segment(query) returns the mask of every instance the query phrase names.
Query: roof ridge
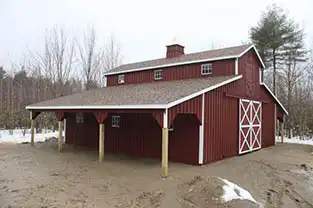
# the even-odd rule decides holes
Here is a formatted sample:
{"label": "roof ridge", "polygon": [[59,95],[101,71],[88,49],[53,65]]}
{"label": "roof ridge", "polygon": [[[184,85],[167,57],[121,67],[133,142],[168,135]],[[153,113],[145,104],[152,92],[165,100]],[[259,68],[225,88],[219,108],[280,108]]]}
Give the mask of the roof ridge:
{"label": "roof ridge", "polygon": [[[224,47],[214,49],[199,51],[197,52],[187,53],[181,56],[185,56],[199,54],[208,52],[212,52],[216,51],[223,50],[231,49],[240,47],[247,46],[247,48],[251,46],[252,45],[254,44],[241,44],[243,45],[239,45]],[[138,61],[125,64],[123,64],[108,71],[108,72],[114,69],[124,66],[135,64],[146,62],[153,61],[161,60],[165,59],[169,59],[165,57],[161,58],[151,59],[143,61]],[[175,60],[175,58],[172,58],[171,59],[171,60]],[[181,58],[179,57],[175,57],[177,58]]]}

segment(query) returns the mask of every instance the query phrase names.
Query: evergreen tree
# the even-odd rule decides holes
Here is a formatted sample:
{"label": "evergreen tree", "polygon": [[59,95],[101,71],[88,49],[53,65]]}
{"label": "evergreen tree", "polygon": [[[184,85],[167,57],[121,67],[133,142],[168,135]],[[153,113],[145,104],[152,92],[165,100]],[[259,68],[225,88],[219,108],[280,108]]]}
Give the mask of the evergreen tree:
{"label": "evergreen tree", "polygon": [[304,48],[303,37],[304,37],[303,32],[293,20],[289,18],[287,14],[284,10],[280,8],[275,5],[272,5],[263,13],[260,20],[256,26],[251,28],[250,33],[250,37],[253,43],[255,44],[259,51],[261,56],[263,59],[267,68],[273,68],[272,81],[272,88],[274,93],[276,94],[276,87],[277,69],[285,65],[289,55],[292,55],[294,59],[302,57],[303,53],[299,52]]}

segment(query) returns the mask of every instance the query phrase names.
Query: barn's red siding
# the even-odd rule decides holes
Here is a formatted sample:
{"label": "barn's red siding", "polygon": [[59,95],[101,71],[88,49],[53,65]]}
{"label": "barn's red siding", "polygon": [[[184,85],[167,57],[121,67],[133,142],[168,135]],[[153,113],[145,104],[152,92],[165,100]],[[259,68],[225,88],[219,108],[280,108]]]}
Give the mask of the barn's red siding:
{"label": "barn's red siding", "polygon": [[[193,78],[199,78],[205,76],[201,74],[201,63],[196,63],[198,64],[193,64],[163,68],[163,79],[158,81],[164,81],[184,79]],[[213,71],[212,70],[212,75],[204,75],[206,76],[229,75],[234,74],[235,68],[235,59],[228,59],[230,60],[217,61],[211,62]],[[154,82],[154,74],[153,70],[145,70],[141,71],[125,73],[125,84],[131,84],[149,82]],[[108,75],[107,78],[107,86],[111,86],[118,85],[118,75]]]}
{"label": "barn's red siding", "polygon": [[[157,158],[161,158],[162,136],[161,127],[151,114],[119,114],[121,118],[120,128],[114,128],[111,124],[111,116],[116,114],[110,114],[105,122],[105,152],[118,153],[123,153],[132,156],[148,157]],[[175,118],[172,125],[174,130],[169,132],[169,161],[180,162],[190,164],[197,164],[198,160],[198,151],[199,125],[199,121],[195,115],[184,115],[180,114]],[[66,143],[70,144],[81,145],[95,149],[98,148],[99,130],[98,124],[95,118],[92,114],[86,113],[84,114],[85,120],[83,124],[76,124],[75,117],[75,113],[68,113],[67,118]]]}
{"label": "barn's red siding", "polygon": [[275,104],[273,99],[260,83],[259,78],[259,70],[260,64],[256,57],[256,55],[252,50],[239,59],[239,74],[243,75],[242,79],[239,80],[209,92],[205,94],[204,145],[204,164],[219,160],[225,157],[234,156],[238,154],[239,143],[239,99],[241,98],[258,101],[262,101],[262,147],[266,147],[275,144],[274,113],[274,108]]}
{"label": "barn's red siding", "polygon": [[262,107],[262,148],[265,147],[267,147],[275,144],[275,104],[273,103],[269,103],[267,104],[263,104]]}
{"label": "barn's red siding", "polygon": [[235,156],[238,152],[238,124],[239,120],[238,115],[238,99],[236,98],[228,97],[224,94],[231,89],[237,84],[233,83],[230,84],[212,91],[205,94],[205,101],[204,124],[204,158],[203,162],[204,164],[219,160],[225,157]]}
{"label": "barn's red siding", "polygon": [[[275,131],[274,127],[275,121],[274,117],[275,105],[274,101],[264,87],[260,85],[259,76],[259,70],[260,64],[256,57],[256,54],[252,50],[239,59],[238,64],[239,74],[243,75],[242,79],[226,85],[209,92],[205,93],[204,126],[204,136],[203,163],[205,164],[238,154],[239,120],[239,99],[241,98],[258,101],[262,102],[262,147],[266,147],[274,144]],[[105,152],[123,153],[134,156],[150,157],[161,158],[162,134],[160,123],[157,122],[150,112],[137,114],[136,111],[130,113],[122,112],[118,112],[121,117],[121,128],[111,128],[111,112],[105,123]],[[168,109],[169,128],[174,129],[169,134],[169,160],[191,164],[198,164],[199,144],[199,125],[201,125],[202,109],[202,95],[199,96]],[[75,124],[75,113],[70,113],[67,117],[67,143],[71,143],[87,145],[94,148],[98,147],[98,124],[92,114],[86,113],[86,119],[84,124]],[[186,78],[201,77],[201,64],[194,64],[184,66],[170,67],[163,70],[163,80],[173,80]],[[234,74],[235,60],[213,61],[213,75]],[[125,74],[126,83],[153,82],[153,70]],[[108,76],[108,85],[117,85],[117,75]]]}

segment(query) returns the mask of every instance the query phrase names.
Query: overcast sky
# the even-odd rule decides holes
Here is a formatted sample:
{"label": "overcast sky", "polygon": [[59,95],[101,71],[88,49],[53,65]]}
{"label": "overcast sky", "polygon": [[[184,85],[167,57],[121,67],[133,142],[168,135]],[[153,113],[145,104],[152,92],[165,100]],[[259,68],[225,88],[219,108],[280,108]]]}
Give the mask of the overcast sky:
{"label": "overcast sky", "polygon": [[0,43],[0,65],[7,67],[11,61],[16,62],[20,61],[27,50],[37,51],[42,49],[44,37],[46,30],[57,25],[64,27],[70,36],[82,36],[84,30],[91,26],[95,27],[99,39],[103,40],[113,33],[120,44],[124,63],[163,57],[165,56],[165,46],[175,37],[184,44],[186,53],[204,50],[214,47],[237,45],[247,41],[249,28],[256,24],[267,5],[274,3],[286,9],[293,18],[305,29],[307,46],[312,48],[313,38],[313,0],[281,0],[277,1],[267,0],[242,0],[238,1],[228,0],[198,0],[188,1],[180,0],[176,1],[172,0],[143,1],[129,0],[120,1],[116,0],[108,1],[100,0],[0,0],[0,24],[1,28]]}

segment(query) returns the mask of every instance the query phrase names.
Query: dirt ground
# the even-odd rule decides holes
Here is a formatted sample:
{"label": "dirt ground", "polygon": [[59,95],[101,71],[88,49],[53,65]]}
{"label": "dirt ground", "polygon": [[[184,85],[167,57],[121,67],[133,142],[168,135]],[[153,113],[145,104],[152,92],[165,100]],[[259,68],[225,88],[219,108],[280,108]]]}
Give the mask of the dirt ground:
{"label": "dirt ground", "polygon": [[97,151],[84,150],[65,145],[63,153],[57,153],[57,144],[53,142],[47,143],[37,143],[34,148],[27,144],[0,144],[0,207],[106,207],[111,208],[138,207],[169,207],[173,208],[184,207],[188,208],[197,207],[257,207],[252,204],[246,203],[242,205],[240,200],[221,205],[215,202],[214,194],[222,191],[209,185],[208,176],[216,176],[227,179],[248,190],[255,199],[266,207],[313,207],[313,163],[312,146],[292,144],[281,144],[252,153],[227,159],[201,167],[174,163],[169,163],[169,176],[166,180],[160,177],[161,169],[159,160],[132,158],[121,155],[105,155],[105,161],[100,165],[97,160]]}

